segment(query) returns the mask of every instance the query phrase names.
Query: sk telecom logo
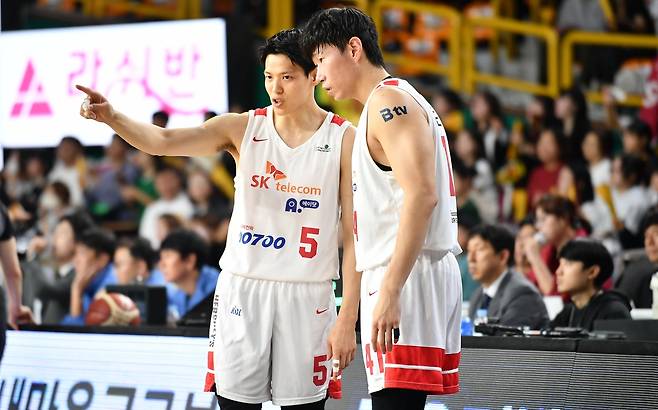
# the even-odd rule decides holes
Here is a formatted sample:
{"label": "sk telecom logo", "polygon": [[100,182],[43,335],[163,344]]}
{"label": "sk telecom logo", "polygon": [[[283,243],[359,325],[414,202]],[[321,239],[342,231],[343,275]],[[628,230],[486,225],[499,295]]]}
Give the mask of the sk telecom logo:
{"label": "sk telecom logo", "polygon": [[32,61],[28,60],[27,66],[20,84],[17,97],[11,111],[10,117],[15,118],[23,116],[45,116],[52,115],[52,111],[50,106],[43,95],[43,88],[42,84],[36,77],[34,67]]}
{"label": "sk telecom logo", "polygon": [[270,161],[267,161],[266,166],[266,173],[271,175],[273,176],[275,180],[279,180],[287,178],[286,177],[286,175],[281,171],[277,169],[276,168]]}

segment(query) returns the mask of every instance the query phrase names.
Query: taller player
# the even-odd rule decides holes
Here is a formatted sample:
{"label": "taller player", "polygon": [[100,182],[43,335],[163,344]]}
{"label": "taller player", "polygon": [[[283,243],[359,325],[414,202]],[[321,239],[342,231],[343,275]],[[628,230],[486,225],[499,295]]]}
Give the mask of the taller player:
{"label": "taller player", "polygon": [[356,347],[354,327],[358,305],[358,279],[355,273],[352,235],[343,235],[344,302],[337,322],[332,283],[338,272],[338,227],[349,233],[352,225],[352,194],[350,158],[355,132],[348,122],[321,109],[314,100],[315,65],[300,49],[300,30],[294,29],[281,32],[269,39],[261,51],[266,89],[273,105],[240,114],[226,114],[209,120],[198,128],[166,129],[135,121],[114,110],[102,95],[79,85],[91,101],[81,108],[81,115],[107,124],[134,147],[154,155],[211,155],[223,150],[230,152],[238,163],[234,209],[229,228],[226,249],[220,261],[222,271],[216,287],[210,335],[209,370],[206,379],[206,391],[216,390],[221,409],[255,409],[268,400],[289,409],[323,409],[334,361],[343,369],[353,358]]}
{"label": "taller player", "polygon": [[460,355],[461,279],[455,256],[461,252],[457,239],[457,213],[450,158],[445,131],[438,116],[427,101],[406,81],[391,77],[384,68],[375,25],[370,17],[354,8],[332,8],[315,13],[304,28],[304,48],[317,64],[317,78],[330,95],[337,99],[353,98],[364,104],[355,139],[352,159],[354,194],[354,229],[357,271],[362,271],[361,292],[361,333],[369,390],[372,394],[374,409],[424,408],[427,394],[450,394],[458,391],[458,366]]}

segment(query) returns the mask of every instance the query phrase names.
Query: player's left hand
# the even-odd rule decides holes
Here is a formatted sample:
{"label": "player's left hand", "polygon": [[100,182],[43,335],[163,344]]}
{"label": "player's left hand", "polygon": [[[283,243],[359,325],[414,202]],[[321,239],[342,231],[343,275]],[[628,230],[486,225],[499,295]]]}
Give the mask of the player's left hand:
{"label": "player's left hand", "polygon": [[379,292],[378,300],[373,312],[373,316],[371,334],[371,344],[376,352],[386,353],[393,351],[394,337],[394,331],[399,328],[400,316],[400,296],[398,292],[387,290],[382,287]]}
{"label": "player's left hand", "polygon": [[330,360],[339,360],[339,372],[333,372],[332,378],[336,379],[339,373],[349,365],[353,361],[356,350],[356,340],[355,323],[348,320],[343,320],[339,317],[332,329],[329,335],[327,343],[328,347]]}

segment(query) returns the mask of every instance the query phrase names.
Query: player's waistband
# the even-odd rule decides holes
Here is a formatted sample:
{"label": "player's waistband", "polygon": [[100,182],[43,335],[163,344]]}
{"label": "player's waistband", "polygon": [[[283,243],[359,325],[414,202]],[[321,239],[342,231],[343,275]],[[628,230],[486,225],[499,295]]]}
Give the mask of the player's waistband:
{"label": "player's waistband", "polygon": [[265,282],[271,283],[294,284],[315,285],[313,284],[322,285],[331,284],[333,279],[324,279],[316,281],[300,280],[283,279],[279,279],[272,277],[263,277],[259,275],[246,274],[242,273],[237,273],[227,270],[222,270],[220,275],[229,275],[234,276],[240,279]]}

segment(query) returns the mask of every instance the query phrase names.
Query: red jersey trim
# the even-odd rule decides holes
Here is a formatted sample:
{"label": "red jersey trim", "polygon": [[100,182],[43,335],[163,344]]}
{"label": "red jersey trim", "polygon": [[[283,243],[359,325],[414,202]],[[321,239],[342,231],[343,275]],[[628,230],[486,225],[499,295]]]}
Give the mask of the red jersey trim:
{"label": "red jersey trim", "polygon": [[254,110],[254,115],[256,116],[260,115],[265,116],[267,115],[267,108],[259,108]]}
{"label": "red jersey trim", "polygon": [[335,114],[334,113],[331,122],[333,124],[340,126],[345,122],[345,119],[344,119],[339,116]]}

